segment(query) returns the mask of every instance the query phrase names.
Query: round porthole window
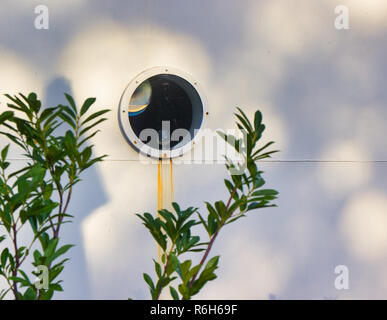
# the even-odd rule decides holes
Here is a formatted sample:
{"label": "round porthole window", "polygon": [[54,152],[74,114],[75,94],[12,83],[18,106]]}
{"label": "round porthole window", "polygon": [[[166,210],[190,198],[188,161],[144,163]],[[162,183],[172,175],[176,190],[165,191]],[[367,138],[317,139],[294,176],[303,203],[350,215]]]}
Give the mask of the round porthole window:
{"label": "round porthole window", "polygon": [[119,108],[119,120],[122,133],[133,148],[146,155],[157,158],[172,158],[181,155],[190,150],[200,135],[200,130],[203,126],[204,115],[208,113],[204,96],[198,82],[192,79],[192,77],[178,70],[164,67],[158,67],[144,71],[129,83],[122,96]]}

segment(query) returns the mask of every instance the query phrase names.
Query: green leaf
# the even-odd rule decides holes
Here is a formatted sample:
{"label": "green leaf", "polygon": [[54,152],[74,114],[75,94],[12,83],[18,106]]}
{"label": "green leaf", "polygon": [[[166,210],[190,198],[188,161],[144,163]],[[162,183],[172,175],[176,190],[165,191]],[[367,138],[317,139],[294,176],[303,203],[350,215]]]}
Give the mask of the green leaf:
{"label": "green leaf", "polygon": [[66,253],[70,248],[74,247],[74,245],[65,245],[61,247],[57,250],[55,252],[52,256],[50,260],[53,261],[59,257],[60,256]]}
{"label": "green leaf", "polygon": [[190,293],[192,296],[198,293],[208,281],[212,281],[213,280],[217,277],[214,272],[217,268],[219,259],[219,256],[216,256],[209,260],[204,269],[201,273],[198,279],[196,280],[195,281],[190,289]]}
{"label": "green leaf", "polygon": [[14,114],[12,111],[6,111],[0,114],[0,124],[2,124],[6,121],[12,118]]}
{"label": "green leaf", "polygon": [[169,261],[168,265],[166,269],[166,273],[168,277],[180,267],[180,263],[177,257],[172,253],[170,253],[169,256]]}
{"label": "green leaf", "polygon": [[74,113],[77,113],[77,108],[75,103],[74,100],[71,95],[67,94],[65,94],[65,96],[70,105],[71,108],[73,109]]}
{"label": "green leaf", "polygon": [[241,116],[237,114],[234,115],[238,118],[238,119],[242,125],[246,130],[248,133],[252,133],[253,131],[251,125],[248,121],[247,119],[247,121]]}
{"label": "green leaf", "polygon": [[4,162],[8,154],[9,147],[9,143],[7,146],[2,149],[1,154],[1,160]]}
{"label": "green leaf", "polygon": [[145,281],[153,292],[155,289],[155,287],[153,282],[151,278],[148,274],[144,273],[143,272],[143,277]]}
{"label": "green leaf", "polygon": [[275,196],[279,194],[278,191],[271,189],[261,189],[263,190],[259,190],[252,193],[253,198],[254,197],[257,196]]}
{"label": "green leaf", "polygon": [[36,216],[45,216],[51,213],[59,204],[49,199],[50,200],[43,201],[39,201],[35,202],[32,206],[28,207],[27,208],[20,211],[20,218],[22,222],[23,223],[29,219],[30,218]]}
{"label": "green leaf", "polygon": [[241,175],[237,174],[239,175],[232,175],[231,177],[234,184],[237,188],[238,189],[242,191],[243,191],[243,186],[242,179]]}
{"label": "green leaf", "polygon": [[176,202],[173,202],[172,205],[175,211],[179,216],[181,212],[181,210],[179,206]]}
{"label": "green leaf", "polygon": [[86,100],[82,106],[80,111],[80,115],[83,116],[94,103],[96,100],[96,98],[90,98],[86,99]]}
{"label": "green leaf", "polygon": [[87,141],[92,138],[99,132],[101,131],[99,130],[97,130],[91,134],[78,143],[78,148],[82,145]]}
{"label": "green leaf", "polygon": [[[46,135],[48,135],[52,133],[52,127],[55,126],[56,122],[57,122],[58,118],[62,112],[62,107],[60,104],[57,108],[56,106],[54,112],[49,114],[44,118],[48,118],[44,121],[44,131],[46,131]],[[51,129],[51,133],[49,133],[50,131]]]}
{"label": "green leaf", "polygon": [[246,217],[246,215],[242,214],[240,215],[239,215],[229,220],[226,224],[229,224],[234,222],[240,219],[241,218]]}
{"label": "green leaf", "polygon": [[157,275],[159,279],[162,277],[162,270],[160,265],[157,261],[153,260],[155,265],[155,270]]}
{"label": "green leaf", "polygon": [[20,139],[18,137],[14,136],[13,135],[6,132],[0,132],[0,134],[1,134],[7,137],[13,142],[23,149],[24,150],[26,150],[24,145],[22,144]]}
{"label": "green leaf", "polygon": [[184,300],[189,300],[190,298],[190,291],[184,284],[180,284],[178,287],[179,292],[180,292],[183,297]]}
{"label": "green leaf", "polygon": [[180,300],[179,297],[179,296],[176,290],[171,286],[168,288],[170,289],[170,293],[173,299],[173,300],[177,301],[175,300]]}
{"label": "green leaf", "polygon": [[47,233],[42,233],[39,238],[39,240],[41,244],[43,251],[45,251],[50,242],[48,241],[50,241],[49,236]]}
{"label": "green leaf", "polygon": [[179,265],[178,269],[178,273],[181,278],[185,284],[190,280],[187,278],[192,262],[191,260],[187,260],[185,261]]}
{"label": "green leaf", "polygon": [[10,95],[6,94],[5,96],[17,105],[9,104],[7,104],[9,108],[13,109],[18,110],[26,114],[30,121],[33,117],[33,114],[26,104],[21,101],[17,96],[11,97]]}
{"label": "green leaf", "polygon": [[39,123],[42,122],[48,117],[53,114],[53,113],[57,108],[58,107],[53,107],[51,108],[47,108],[43,110],[39,117],[38,121]]}
{"label": "green leaf", "polygon": [[223,201],[218,201],[215,203],[215,207],[218,213],[218,215],[223,219],[221,220],[225,220],[228,216],[227,212],[226,207]]}
{"label": "green leaf", "polygon": [[51,184],[46,185],[43,189],[43,193],[42,193],[44,201],[45,200],[51,199],[49,198],[51,197],[53,190],[53,185]]}
{"label": "green leaf", "polygon": [[9,254],[9,250],[8,248],[4,248],[2,252],[0,258],[1,265],[2,267],[6,266],[6,265],[8,258]]}
{"label": "green leaf", "polygon": [[109,109],[105,109],[94,113],[87,118],[82,122],[82,126],[83,125],[88,122],[106,113],[110,111]]}
{"label": "green leaf", "polygon": [[208,229],[210,237],[218,230],[219,222],[214,217],[214,215],[210,213],[208,216],[207,221]]}
{"label": "green leaf", "polygon": [[232,194],[234,190],[234,186],[229,180],[225,179],[224,182],[227,188],[230,193],[231,194]]}
{"label": "green leaf", "polygon": [[199,218],[202,224],[205,228],[207,232],[209,235],[210,237],[211,235],[209,231],[209,228],[206,222],[202,216],[198,213]]}
{"label": "green leaf", "polygon": [[52,281],[63,271],[64,267],[63,265],[58,265],[60,266],[52,267],[49,273],[49,278],[50,282]]}
{"label": "green leaf", "polygon": [[14,276],[12,276],[7,279],[9,280],[17,283],[21,286],[19,287],[29,287],[31,285],[30,282],[22,278]]}
{"label": "green leaf", "polygon": [[28,283],[30,285],[31,285],[31,281],[29,279],[27,275],[23,270],[20,269],[18,270],[23,277],[27,284]]}
{"label": "green leaf", "polygon": [[270,146],[276,142],[271,141],[267,143],[262,147],[256,151],[254,152],[253,157],[257,155],[265,149],[269,147]]}
{"label": "green leaf", "polygon": [[229,144],[238,152],[240,152],[241,148],[242,142],[241,140],[236,138],[235,136],[231,135],[227,135],[223,132],[221,131],[217,131],[218,135],[221,137]]}
{"label": "green leaf", "polygon": [[214,257],[208,261],[204,269],[204,270],[208,270],[216,268],[218,264],[220,256],[216,256]]}
{"label": "green leaf", "polygon": [[71,108],[67,106],[62,106],[64,112],[66,112],[75,122],[77,118],[76,112],[73,111],[72,108]]}
{"label": "green leaf", "polygon": [[87,127],[81,130],[79,134],[81,136],[85,134],[85,133],[99,124],[107,120],[107,118],[102,118],[100,119]]}
{"label": "green leaf", "polygon": [[247,208],[247,211],[264,207],[265,206],[261,203],[263,202],[254,202],[250,204],[249,204]]}
{"label": "green leaf", "polygon": [[273,151],[267,152],[263,154],[258,155],[260,156],[256,156],[252,159],[255,161],[257,161],[268,158],[271,158],[271,155],[280,151],[276,150],[275,150]]}
{"label": "green leaf", "polygon": [[154,219],[152,215],[148,213],[144,213],[143,217],[142,215],[136,214],[140,219],[144,221],[144,225],[150,232],[152,236],[164,251],[166,251],[167,246],[166,237],[161,230],[161,222],[160,218]]}
{"label": "green leaf", "polygon": [[48,241],[48,244],[44,251],[45,258],[46,257],[50,259],[54,254],[57,246],[59,239],[57,238],[53,238]]}
{"label": "green leaf", "polygon": [[220,221],[219,216],[217,212],[212,206],[209,202],[205,202],[210,215],[219,223],[220,223]]}
{"label": "green leaf", "polygon": [[262,125],[259,125],[257,129],[256,128],[257,140],[262,136],[262,134],[264,131],[266,127],[264,124],[260,124]]}
{"label": "green leaf", "polygon": [[7,294],[11,289],[12,288],[7,288],[9,289],[4,289],[0,290],[0,300],[3,300]]}
{"label": "green leaf", "polygon": [[253,161],[248,161],[247,165],[248,171],[249,171],[251,176],[254,177],[257,175],[258,171],[258,169],[256,163]]}
{"label": "green leaf", "polygon": [[52,297],[54,293],[54,290],[52,288],[48,288],[50,289],[46,291],[44,290],[40,291],[42,292],[41,295],[40,300],[51,300]]}
{"label": "green leaf", "polygon": [[237,109],[241,115],[243,119],[244,119],[248,126],[251,132],[252,130],[253,132],[251,124],[248,118],[244,112],[238,107],[237,108]]}
{"label": "green leaf", "polygon": [[50,284],[50,289],[54,291],[64,292],[63,291],[63,290],[62,286],[58,283],[52,283],[54,284]]}
{"label": "green leaf", "polygon": [[36,115],[38,113],[41,107],[41,102],[42,101],[38,100],[37,95],[36,93],[30,93],[27,98],[22,94],[20,94],[29,105],[30,107]]}
{"label": "green leaf", "polygon": [[190,231],[188,230],[192,229],[190,228],[198,224],[200,224],[200,222],[198,222],[195,220],[190,220],[185,224],[183,225],[179,231],[181,234],[185,234],[186,233]]}
{"label": "green leaf", "polygon": [[173,213],[165,209],[161,209],[163,210],[158,210],[158,213],[166,220],[175,221],[175,222],[177,221],[176,218]]}
{"label": "green leaf", "polygon": [[255,131],[259,131],[259,128],[262,122],[262,113],[260,111],[256,111],[255,113],[254,122]]}
{"label": "green leaf", "polygon": [[256,189],[261,187],[265,184],[265,180],[262,177],[258,176],[260,177],[256,177],[254,180],[254,188]]}
{"label": "green leaf", "polygon": [[26,300],[35,300],[37,297],[37,292],[35,288],[31,287],[27,289],[23,296],[23,299]]}
{"label": "green leaf", "polygon": [[67,114],[63,113],[62,113],[58,116],[62,119],[68,124],[75,130],[76,130],[76,124],[72,118],[70,118]]}
{"label": "green leaf", "polygon": [[45,263],[42,263],[42,254],[37,250],[36,249],[33,253],[34,261],[35,266],[40,265]]}

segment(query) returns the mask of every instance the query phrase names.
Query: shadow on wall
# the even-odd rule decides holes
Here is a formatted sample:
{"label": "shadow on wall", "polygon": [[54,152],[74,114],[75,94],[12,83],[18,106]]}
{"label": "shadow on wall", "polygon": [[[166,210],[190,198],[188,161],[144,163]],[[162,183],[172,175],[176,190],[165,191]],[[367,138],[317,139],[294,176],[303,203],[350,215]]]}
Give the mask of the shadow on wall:
{"label": "shadow on wall", "polygon": [[[57,294],[56,298],[65,299],[87,299],[89,295],[88,277],[85,258],[85,251],[81,229],[82,221],[97,208],[105,204],[108,200],[102,184],[101,178],[96,167],[90,167],[81,174],[82,181],[75,186],[70,204],[69,213],[74,216],[73,224],[66,224],[62,230],[62,243],[70,243],[76,245],[69,252],[70,261],[67,262],[63,273],[64,285],[64,292]],[[73,94],[71,88],[69,81],[62,77],[57,77],[50,82],[45,89],[45,96],[43,100],[46,107],[52,107],[61,103],[66,104],[67,102],[63,93]],[[59,133],[64,133],[65,127],[64,126],[63,131]],[[78,101],[78,104],[82,103]]]}

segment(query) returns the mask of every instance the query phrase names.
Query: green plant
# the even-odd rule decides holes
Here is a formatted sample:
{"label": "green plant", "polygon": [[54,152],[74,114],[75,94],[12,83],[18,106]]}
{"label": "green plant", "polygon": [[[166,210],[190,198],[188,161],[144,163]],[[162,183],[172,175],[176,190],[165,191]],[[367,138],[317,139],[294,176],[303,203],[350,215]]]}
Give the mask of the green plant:
{"label": "green plant", "polygon": [[[219,256],[213,257],[206,263],[214,243],[218,236],[225,226],[245,216],[247,212],[258,209],[276,206],[270,203],[277,198],[278,192],[274,190],[262,188],[265,182],[262,176],[263,172],[258,170],[256,162],[262,159],[269,158],[275,151],[266,151],[266,149],[274,143],[272,141],[261,147],[256,146],[266,128],[262,121],[262,115],[258,110],[255,114],[253,125],[243,111],[238,108],[239,113],[234,114],[238,118],[237,125],[244,138],[240,138],[220,132],[217,133],[234,148],[241,157],[242,161],[236,162],[226,157],[226,167],[232,179],[225,179],[224,182],[229,194],[227,201],[218,201],[213,204],[206,202],[207,216],[203,217],[196,208],[191,207],[183,211],[177,203],[173,203],[174,213],[167,210],[159,210],[160,217],[155,217],[148,213],[137,215],[151,234],[153,238],[162,249],[161,263],[153,259],[157,280],[155,281],[147,274],[143,273],[144,281],[148,284],[152,299],[158,300],[163,290],[169,286],[171,296],[176,300],[182,299],[187,300],[194,296],[210,281],[216,278],[215,271],[218,267]],[[206,230],[209,238],[208,242],[201,242],[199,235],[192,235],[192,228],[197,225],[201,225]],[[183,259],[183,255],[187,253],[195,254],[203,254],[199,264],[192,266],[192,259]],[[179,279],[177,289],[171,284],[175,279]]]}
{"label": "green plant", "polygon": [[[0,258],[0,276],[4,278],[9,287],[0,291],[1,300],[11,291],[15,299],[51,299],[55,291],[62,291],[61,282],[58,277],[63,270],[66,259],[59,259],[73,246],[69,244],[60,245],[60,233],[62,225],[71,221],[73,217],[68,211],[74,185],[80,181],[80,174],[86,169],[96,163],[103,160],[104,156],[92,157],[93,145],[87,146],[86,142],[99,131],[94,128],[106,119],[101,116],[110,110],[103,110],[90,114],[89,109],[95,102],[95,98],[88,98],[79,110],[72,97],[66,94],[68,105],[60,105],[50,108],[43,108],[35,93],[15,96],[5,95],[10,101],[7,111],[0,114],[1,133],[10,140],[12,147],[19,147],[27,159],[20,168],[13,170],[8,158],[9,144],[1,150],[0,165],[0,240],[2,247]],[[34,267],[39,269],[32,272],[36,276],[41,276],[39,267],[47,271],[47,284],[42,287],[32,282],[23,267],[30,256]],[[28,241],[19,238],[22,231],[24,236],[33,234]],[[63,126],[67,130],[61,134]]]}

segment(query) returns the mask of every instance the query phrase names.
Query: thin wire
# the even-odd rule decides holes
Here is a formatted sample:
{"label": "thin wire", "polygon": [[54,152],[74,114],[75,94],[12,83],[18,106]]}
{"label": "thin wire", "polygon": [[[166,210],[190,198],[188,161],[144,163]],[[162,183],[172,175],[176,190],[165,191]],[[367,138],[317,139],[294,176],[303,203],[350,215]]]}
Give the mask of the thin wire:
{"label": "thin wire", "polygon": [[[308,159],[304,159],[286,160],[282,160],[260,160],[260,162],[273,163],[387,163],[387,160],[330,160]],[[102,162],[140,162],[144,160],[137,159],[106,159]],[[203,162],[213,162],[224,161],[224,159],[202,159]],[[9,161],[28,161],[31,159],[25,158],[10,158]],[[192,160],[192,162],[199,161],[197,160]],[[184,162],[187,160],[181,160]]]}
{"label": "thin wire", "polygon": [[[387,160],[321,160],[315,159],[317,160],[311,159],[299,159],[295,160],[260,160],[260,162],[273,163],[387,163]],[[106,162],[140,162],[140,160],[130,159],[107,159],[103,161]],[[202,159],[203,162],[213,162],[224,161],[224,159]],[[192,162],[195,162],[199,160],[197,160],[192,160]],[[187,160],[183,160],[181,161],[185,161]]]}

